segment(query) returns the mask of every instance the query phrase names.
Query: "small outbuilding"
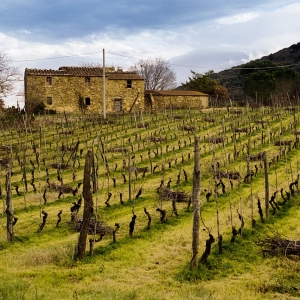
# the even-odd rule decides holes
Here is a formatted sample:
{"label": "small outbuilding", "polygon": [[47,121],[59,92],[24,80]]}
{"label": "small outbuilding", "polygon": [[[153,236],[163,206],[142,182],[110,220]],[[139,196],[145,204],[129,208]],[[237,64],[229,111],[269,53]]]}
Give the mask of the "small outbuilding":
{"label": "small outbuilding", "polygon": [[168,108],[175,108],[173,109],[182,108],[195,108],[193,109],[208,108],[208,94],[196,91],[186,90],[145,90],[145,109],[154,110],[158,110]]}

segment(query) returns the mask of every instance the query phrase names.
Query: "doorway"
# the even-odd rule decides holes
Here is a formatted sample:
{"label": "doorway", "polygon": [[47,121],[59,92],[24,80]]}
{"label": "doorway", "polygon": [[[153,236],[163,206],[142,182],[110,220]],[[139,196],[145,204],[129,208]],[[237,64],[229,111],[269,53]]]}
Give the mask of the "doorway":
{"label": "doorway", "polygon": [[121,112],[122,110],[122,99],[121,97],[118,97],[114,98],[114,111],[117,112]]}

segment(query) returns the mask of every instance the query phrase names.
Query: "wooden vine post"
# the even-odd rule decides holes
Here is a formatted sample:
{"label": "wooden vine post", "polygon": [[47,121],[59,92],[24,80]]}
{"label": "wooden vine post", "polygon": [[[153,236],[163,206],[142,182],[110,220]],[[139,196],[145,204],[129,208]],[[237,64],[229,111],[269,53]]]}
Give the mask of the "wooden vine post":
{"label": "wooden vine post", "polygon": [[269,186],[268,169],[268,165],[267,160],[266,153],[264,150],[263,155],[264,170],[265,178],[265,206],[266,218],[270,217],[269,216]]}
{"label": "wooden vine post", "polygon": [[[229,188],[229,200],[230,214],[230,218],[231,226],[233,227],[232,207],[231,192],[231,191]],[[227,155],[226,148],[227,147],[223,146],[224,155],[225,159],[226,173],[228,173],[228,163],[229,159]],[[225,142],[226,134],[225,120],[223,117],[222,124],[223,139]],[[230,185],[230,180],[229,176],[227,176],[227,181],[229,187]],[[232,130],[233,135],[235,134],[234,130]],[[231,128],[234,128],[232,124],[231,123]],[[236,152],[236,148],[235,148],[234,152],[235,154]],[[228,108],[228,115],[229,113],[229,106]]]}
{"label": "wooden vine post", "polygon": [[[27,178],[26,173],[26,155],[27,145],[26,145],[25,145],[24,149],[23,158],[23,180],[25,188],[25,191],[27,194],[28,190]],[[26,138],[26,144],[27,144],[27,136]]]}
{"label": "wooden vine post", "polygon": [[130,152],[128,149],[128,193],[129,201],[131,201],[132,190],[131,183],[131,161]]}
{"label": "wooden vine post", "polygon": [[199,244],[199,240],[200,218],[200,175],[201,177],[200,168],[200,148],[199,144],[200,138],[195,136],[194,141],[195,139],[194,152],[194,163],[193,182],[193,186],[192,201],[194,210],[193,217],[192,243],[192,257],[190,265],[190,269],[198,269]]}
{"label": "wooden vine post", "polygon": [[90,175],[93,167],[94,161],[94,156],[92,151],[88,150],[86,157],[85,165],[84,169],[83,188],[84,207],[83,220],[80,232],[77,248],[75,255],[75,260],[79,259],[83,259],[85,255],[86,243],[88,233],[89,229],[89,225],[91,217],[93,210],[93,202],[91,190],[91,180]]}
{"label": "wooden vine post", "polygon": [[214,142],[213,147],[213,152],[212,150],[213,159],[214,175],[214,179],[215,187],[214,189],[216,202],[216,215],[218,238],[218,242],[219,254],[222,254],[222,244],[223,238],[221,234],[220,233],[220,229],[219,212],[219,208],[218,193],[216,187],[217,187],[217,183],[216,178],[217,178],[216,173],[217,168],[215,156],[216,147]]}
{"label": "wooden vine post", "polygon": [[13,221],[14,223],[13,210],[12,200],[11,181],[11,173],[12,171],[11,160],[8,160],[7,164],[6,165],[6,203],[7,223],[7,240],[11,242],[14,240]]}
{"label": "wooden vine post", "polygon": [[[96,193],[98,189],[97,179],[96,172],[95,163],[93,158],[92,167],[92,175],[93,189],[93,193]],[[92,146],[93,147],[93,151],[92,151],[94,154],[94,140]],[[109,178],[109,169],[107,170],[108,176]]]}
{"label": "wooden vine post", "polygon": [[231,124],[232,136],[233,145],[234,149],[233,153],[234,159],[235,160],[237,153],[236,137],[235,128],[233,124]]}

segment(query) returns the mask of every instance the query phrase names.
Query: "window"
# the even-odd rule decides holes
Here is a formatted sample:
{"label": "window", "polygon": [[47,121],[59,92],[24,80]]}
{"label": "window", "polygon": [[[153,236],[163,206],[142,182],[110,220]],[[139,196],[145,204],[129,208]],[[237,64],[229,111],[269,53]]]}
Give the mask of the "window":
{"label": "window", "polygon": [[89,97],[85,98],[85,105],[87,105],[87,106],[91,104],[91,101]]}
{"label": "window", "polygon": [[90,77],[85,77],[85,82],[86,86],[90,86],[90,82],[91,83]]}
{"label": "window", "polygon": [[52,105],[52,97],[47,97],[46,100],[46,102],[48,105]]}
{"label": "window", "polygon": [[46,78],[46,84],[48,85],[52,85],[52,77],[48,76]]}
{"label": "window", "polygon": [[127,80],[127,88],[132,88],[132,80]]}

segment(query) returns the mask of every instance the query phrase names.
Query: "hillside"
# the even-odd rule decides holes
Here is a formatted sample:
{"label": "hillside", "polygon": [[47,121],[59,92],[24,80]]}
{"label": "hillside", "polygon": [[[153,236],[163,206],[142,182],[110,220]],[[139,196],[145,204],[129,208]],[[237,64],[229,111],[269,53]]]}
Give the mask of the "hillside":
{"label": "hillside", "polygon": [[[213,74],[213,78],[217,79],[224,85],[228,88],[231,98],[238,101],[244,97],[244,93],[242,89],[242,84],[239,77],[240,68],[244,65],[239,65],[227,70],[226,70]],[[265,60],[284,65],[289,65],[298,72],[300,77],[300,43],[292,45],[277,52],[261,58],[257,61],[261,61]]]}

